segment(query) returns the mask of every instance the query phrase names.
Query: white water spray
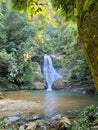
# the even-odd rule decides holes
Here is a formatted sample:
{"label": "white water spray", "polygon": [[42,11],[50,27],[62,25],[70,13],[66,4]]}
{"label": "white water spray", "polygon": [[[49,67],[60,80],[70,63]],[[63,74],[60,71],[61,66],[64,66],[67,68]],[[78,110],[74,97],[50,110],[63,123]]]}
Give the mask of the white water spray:
{"label": "white water spray", "polygon": [[54,81],[56,81],[58,79],[62,78],[62,76],[56,72],[55,68],[53,66],[52,60],[50,56],[46,54],[44,56],[43,72],[44,76],[46,80],[48,88],[47,90],[52,90],[52,88],[51,88]]}

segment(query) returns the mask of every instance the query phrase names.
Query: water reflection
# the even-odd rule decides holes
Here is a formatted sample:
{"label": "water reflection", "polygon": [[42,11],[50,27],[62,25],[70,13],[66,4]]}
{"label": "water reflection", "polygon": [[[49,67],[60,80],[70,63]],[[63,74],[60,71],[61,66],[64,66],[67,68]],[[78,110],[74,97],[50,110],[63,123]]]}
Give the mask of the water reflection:
{"label": "water reflection", "polygon": [[58,99],[56,93],[52,91],[46,91],[44,99],[45,108],[44,112],[46,115],[49,114],[55,113],[57,106],[58,103],[57,102]]}

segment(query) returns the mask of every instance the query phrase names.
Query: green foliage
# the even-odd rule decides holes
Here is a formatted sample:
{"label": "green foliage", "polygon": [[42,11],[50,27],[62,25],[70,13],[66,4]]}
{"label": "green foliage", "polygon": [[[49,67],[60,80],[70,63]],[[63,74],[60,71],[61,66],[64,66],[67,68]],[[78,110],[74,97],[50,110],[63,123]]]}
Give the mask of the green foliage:
{"label": "green foliage", "polygon": [[89,10],[89,8],[97,1],[93,0],[88,0],[90,1],[85,2],[83,6],[83,11],[85,11]]}
{"label": "green foliage", "polygon": [[[6,11],[5,8],[4,7],[0,9],[2,15],[0,15],[2,17],[2,21],[0,22],[1,28],[0,37],[0,48],[2,51],[0,52],[1,60],[0,72],[1,74],[1,79],[5,78],[10,82],[19,86],[20,86],[23,84],[27,84],[28,82],[37,81],[42,81],[43,79],[43,77],[35,73],[36,70],[32,69],[31,64],[31,58],[35,57],[35,61],[37,61],[36,57],[39,57],[40,53],[42,55],[45,51],[48,52],[52,52],[53,48],[49,45],[51,44],[47,44],[47,40],[45,40],[49,38],[43,33],[43,30],[45,30],[43,24],[40,26],[41,25],[36,26],[36,23],[34,23],[36,21],[31,20],[33,21],[28,20],[28,18],[25,13],[23,14],[19,14],[18,12],[14,12],[10,11],[7,9],[8,7],[7,5],[6,7]],[[4,9],[5,14],[2,14],[2,13]],[[43,22],[45,20],[41,19],[41,22]],[[4,3],[5,5],[7,4],[5,3]],[[7,13],[7,10],[9,11]],[[36,68],[35,65],[34,68]],[[32,25],[33,24],[33,27]]]}
{"label": "green foliage", "polygon": [[2,129],[4,124],[4,121],[0,121],[0,129]]}
{"label": "green foliage", "polygon": [[76,16],[81,17],[83,16],[86,11],[90,11],[89,10],[96,1],[97,0],[90,0],[84,1],[86,0],[81,1],[77,0],[65,0],[67,1],[63,0],[62,1],[60,0],[51,0],[52,4],[53,4],[54,8],[60,9],[62,13],[62,10],[66,15],[67,18],[70,18],[74,20]]}
{"label": "green foliage", "polygon": [[27,10],[28,15],[30,18],[36,14],[40,12],[44,12],[45,10],[43,4],[39,2],[41,1],[37,0],[17,0],[19,1],[15,0],[11,0],[12,4],[13,2],[12,8],[17,11],[17,10],[21,12],[26,12]]}
{"label": "green foliage", "polygon": [[[13,12],[9,10],[9,3],[4,3],[0,5],[0,17],[1,18],[0,25],[0,50],[4,50],[0,52],[1,56],[1,70],[0,68],[1,73],[1,77],[4,78],[4,77],[9,80],[9,81],[18,85],[24,84],[30,82],[31,78],[38,81],[38,80],[42,81],[41,77],[37,78],[38,76],[30,67],[31,63],[31,59],[40,63],[42,63],[42,58],[45,52],[46,53],[50,54],[55,53],[59,53],[59,55],[62,55],[63,59],[61,62],[63,64],[56,64],[56,61],[55,63],[56,67],[60,67],[63,66],[65,70],[70,70],[71,74],[67,78],[69,83],[74,83],[74,81],[81,82],[86,80],[89,81],[87,79],[91,80],[91,76],[89,70],[89,69],[85,61],[85,59],[83,55],[81,43],[77,41],[78,37],[77,25],[74,23],[70,21],[65,23],[65,19],[61,18],[59,14],[56,14],[59,12],[54,11],[50,3],[46,6],[46,1],[44,2],[43,0],[44,6],[45,7],[47,7],[47,11],[46,11],[44,15],[43,14],[37,13],[39,14],[35,16],[34,15],[32,20],[28,20],[26,13],[20,14],[17,12]],[[32,1],[32,0],[28,2],[28,0],[21,0],[15,1],[17,0],[12,0],[13,4],[13,6],[17,11],[17,9],[25,11],[27,8],[27,3],[33,6],[37,9],[36,5],[37,6],[43,6],[37,1]],[[66,13],[68,12],[68,8],[70,13],[72,9],[73,11],[74,1],[67,0],[66,2],[57,1],[56,4],[58,8],[62,6],[65,8],[68,4],[68,7],[66,9]],[[51,2],[55,3],[55,0]],[[35,13],[37,12],[33,10]]]}
{"label": "green foliage", "polygon": [[95,105],[91,105],[91,106],[86,107],[82,113],[81,112],[81,117],[85,118],[85,120],[90,121],[94,120],[98,114],[97,111],[97,107]]}
{"label": "green foliage", "polygon": [[18,127],[13,125],[14,126],[11,126],[7,127],[4,121],[0,121],[0,129],[5,129],[6,126],[7,128],[7,130],[18,130]]}
{"label": "green foliage", "polygon": [[72,126],[71,130],[97,130],[97,128],[95,127],[97,123],[98,117],[98,113],[97,115],[98,110],[96,106],[92,105],[87,107],[86,107],[82,113],[80,114],[80,118],[74,122],[73,126]]}
{"label": "green foliage", "polygon": [[16,68],[17,65],[13,56],[13,54],[9,54],[4,50],[3,49],[0,53],[0,66],[1,76],[4,76],[9,73],[9,75],[14,77],[15,75],[16,77],[17,71],[17,66]]}
{"label": "green foliage", "polygon": [[61,12],[63,12],[67,14],[66,16],[67,18],[72,17],[73,17],[73,16],[76,12],[76,5],[75,0],[61,0],[63,1],[59,0],[51,0],[52,4],[53,4],[54,8],[59,9],[61,9]]}
{"label": "green foliage", "polygon": [[[78,32],[77,25],[71,21],[70,22],[66,22],[66,24],[62,23],[64,22],[62,20],[61,23],[57,26],[59,27],[54,29],[54,34],[53,32],[51,37],[51,33],[49,34],[51,38],[50,38],[48,42],[49,42],[54,49],[53,53],[58,53],[63,57],[61,63],[63,67],[66,72],[68,71],[67,78],[66,76],[66,81],[69,87],[80,86],[80,85],[87,89],[86,86],[93,86],[93,84],[92,77],[85,59],[82,48],[82,45],[79,40],[78,36]],[[52,33],[52,29],[53,29],[52,27],[51,31]]]}
{"label": "green foliage", "polygon": [[[25,14],[20,14],[16,12],[6,12],[6,10],[3,8],[1,8],[1,13],[5,10],[5,14],[2,14],[2,20],[0,26],[1,24],[0,41],[0,77],[1,79],[5,78],[12,83],[14,83],[18,85],[20,85],[23,83],[29,82],[31,78],[31,74],[33,73],[29,67],[30,61],[31,61],[31,57],[36,55],[36,49],[34,48],[37,48],[36,44],[33,39],[36,33],[35,27],[31,26],[30,22],[27,18]],[[2,4],[1,5],[2,7]]]}

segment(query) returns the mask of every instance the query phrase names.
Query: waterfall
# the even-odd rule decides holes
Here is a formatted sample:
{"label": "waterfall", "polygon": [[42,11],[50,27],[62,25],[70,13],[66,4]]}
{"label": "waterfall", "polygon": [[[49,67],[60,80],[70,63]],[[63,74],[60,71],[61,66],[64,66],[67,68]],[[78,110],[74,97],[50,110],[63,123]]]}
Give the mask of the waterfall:
{"label": "waterfall", "polygon": [[47,90],[52,90],[52,88],[51,88],[54,81],[55,81],[60,78],[62,78],[62,76],[56,72],[55,68],[53,66],[52,60],[50,56],[46,54],[44,56],[43,71],[43,74],[46,80],[48,88]]}

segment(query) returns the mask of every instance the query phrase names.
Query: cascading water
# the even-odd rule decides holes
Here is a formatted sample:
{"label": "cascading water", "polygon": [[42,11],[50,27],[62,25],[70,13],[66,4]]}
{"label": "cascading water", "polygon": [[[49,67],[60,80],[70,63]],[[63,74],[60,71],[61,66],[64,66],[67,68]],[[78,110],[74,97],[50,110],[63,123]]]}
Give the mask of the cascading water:
{"label": "cascading water", "polygon": [[56,81],[58,79],[62,78],[62,76],[56,72],[54,67],[53,66],[52,60],[50,56],[46,54],[44,56],[43,72],[44,76],[46,80],[48,88],[47,90],[52,90],[52,88],[51,88],[54,81]]}

